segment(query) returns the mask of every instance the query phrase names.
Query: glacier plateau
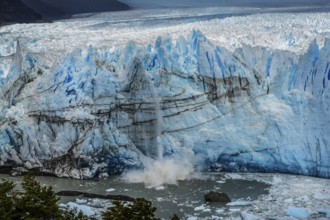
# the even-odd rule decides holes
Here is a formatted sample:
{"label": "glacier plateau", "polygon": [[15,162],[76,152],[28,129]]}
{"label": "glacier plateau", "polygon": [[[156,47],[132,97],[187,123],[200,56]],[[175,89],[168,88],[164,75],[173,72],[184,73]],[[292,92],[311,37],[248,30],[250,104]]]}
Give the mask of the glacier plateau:
{"label": "glacier plateau", "polygon": [[[296,24],[304,15],[275,15],[289,18],[283,21],[295,24],[294,31],[277,34],[282,26],[265,18],[266,28],[247,37],[237,35],[230,39],[233,30],[243,25],[236,25],[221,37],[221,32],[216,32],[223,22],[234,22],[251,17],[234,17],[199,22],[208,24],[212,41],[208,39],[208,31],[202,28],[206,36],[200,31],[190,30],[197,22],[190,22],[181,33],[189,33],[187,38],[177,35],[164,35],[156,38],[154,45],[149,44],[156,36],[141,37],[135,42],[126,39],[136,39],[132,26],[126,27],[129,31],[121,33],[128,38],[112,42],[108,27],[116,28],[116,24],[105,23],[97,16],[88,23],[78,20],[53,23],[54,30],[51,34],[42,32],[46,24],[16,25],[1,28],[0,85],[1,104],[0,121],[0,167],[23,167],[63,177],[92,178],[102,174],[117,174],[129,169],[143,167],[144,158],[159,158],[157,146],[162,145],[162,157],[199,158],[194,165],[203,169],[231,171],[284,172],[330,178],[330,39],[328,29],[321,33],[316,31],[304,32],[304,40],[300,35],[302,27],[319,23],[315,28],[328,24],[329,20],[316,19],[311,22],[307,17],[330,15],[325,13],[306,14],[306,18],[300,26]],[[77,35],[90,33],[94,41],[88,43],[88,38]],[[274,41],[264,42],[255,39],[269,39],[264,36],[271,36]],[[60,32],[58,27],[66,29],[69,24],[72,29],[67,32]],[[258,20],[270,15],[251,15]],[[224,46],[220,39],[233,42]],[[32,36],[35,30],[39,30],[37,38]],[[157,24],[150,29],[162,29]],[[96,46],[104,41],[109,45]],[[166,33],[166,29],[155,33]],[[219,34],[219,40],[213,40]]]}

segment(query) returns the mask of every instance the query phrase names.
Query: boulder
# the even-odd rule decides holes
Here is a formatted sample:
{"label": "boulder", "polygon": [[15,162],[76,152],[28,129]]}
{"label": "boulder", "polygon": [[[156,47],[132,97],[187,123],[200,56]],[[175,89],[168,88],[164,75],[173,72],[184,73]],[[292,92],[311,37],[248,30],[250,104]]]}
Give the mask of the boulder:
{"label": "boulder", "polygon": [[226,193],[220,192],[211,191],[205,195],[204,196],[205,202],[214,202],[227,203],[231,202],[230,198],[229,197]]}

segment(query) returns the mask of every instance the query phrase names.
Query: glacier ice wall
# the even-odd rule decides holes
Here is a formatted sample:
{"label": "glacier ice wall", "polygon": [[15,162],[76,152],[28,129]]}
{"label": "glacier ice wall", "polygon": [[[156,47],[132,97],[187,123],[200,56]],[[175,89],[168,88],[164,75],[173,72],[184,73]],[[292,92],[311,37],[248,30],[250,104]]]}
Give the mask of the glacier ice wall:
{"label": "glacier ice wall", "polygon": [[[144,157],[157,158],[157,145],[162,144],[164,158],[176,155],[194,154],[200,158],[199,165],[206,169],[221,169],[227,171],[285,172],[330,178],[330,39],[326,39],[322,48],[314,41],[304,55],[299,56],[291,52],[244,45],[232,52],[213,44],[200,31],[194,31],[187,39],[181,37],[174,43],[169,36],[159,37],[154,44],[144,47],[131,42],[124,47],[113,50],[108,49],[84,48],[63,55],[54,62],[49,62],[42,54],[29,51],[17,44],[16,51],[9,67],[7,61],[0,60],[1,111],[0,116],[0,166],[5,167],[19,167],[34,168],[46,173],[77,178],[91,178],[103,173],[114,174],[122,172],[126,169],[142,167]],[[161,114],[162,121],[157,120]]]}

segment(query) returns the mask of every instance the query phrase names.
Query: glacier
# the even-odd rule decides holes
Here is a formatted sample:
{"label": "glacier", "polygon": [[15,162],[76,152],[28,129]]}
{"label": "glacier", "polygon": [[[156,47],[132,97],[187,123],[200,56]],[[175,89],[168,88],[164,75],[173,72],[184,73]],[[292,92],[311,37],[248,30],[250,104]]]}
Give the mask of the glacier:
{"label": "glacier", "polygon": [[[194,29],[187,37],[178,36],[174,41],[170,35],[163,35],[156,38],[155,43],[142,44],[132,41],[114,48],[106,46],[98,47],[94,45],[74,47],[64,52],[60,50],[49,55],[24,47],[20,38],[10,44],[10,49],[1,46],[0,69],[0,92],[1,98],[0,129],[0,167],[23,167],[58,176],[89,179],[104,174],[118,174],[130,169],[142,168],[145,158],[164,158],[193,156],[199,158],[194,165],[203,170],[220,171],[282,172],[330,178],[330,38],[325,37],[321,44],[318,38],[310,42],[304,51],[297,53],[293,51],[243,43],[234,49],[229,49],[208,39],[208,34]],[[288,33],[285,40],[289,46],[295,45],[295,38]],[[29,41],[36,49],[39,45],[37,41]],[[159,156],[159,145],[162,149]]]}

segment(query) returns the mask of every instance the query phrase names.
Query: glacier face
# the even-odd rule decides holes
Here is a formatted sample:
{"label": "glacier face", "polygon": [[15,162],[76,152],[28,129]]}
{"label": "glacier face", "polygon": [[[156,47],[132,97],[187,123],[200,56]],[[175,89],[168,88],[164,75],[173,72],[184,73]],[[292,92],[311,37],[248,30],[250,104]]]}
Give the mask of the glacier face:
{"label": "glacier face", "polygon": [[[126,169],[143,167],[147,158],[160,158],[160,148],[165,159],[174,158],[185,162],[189,160],[198,168],[215,170],[240,171],[287,172],[330,178],[329,133],[330,129],[329,92],[330,70],[330,17],[328,13],[278,14],[259,14],[241,17],[231,17],[231,13],[241,13],[236,9],[209,8],[201,13],[198,9],[172,10],[132,11],[130,15],[119,13],[89,15],[51,24],[25,24],[0,27],[0,166],[33,168],[60,176],[79,178],[91,178],[103,173],[116,174]],[[202,30],[191,32],[191,28]]]}
{"label": "glacier face", "polygon": [[188,38],[181,37],[175,42],[168,36],[157,38],[154,46],[141,46],[132,42],[115,49],[89,47],[75,50],[51,62],[39,54],[24,50],[17,42],[15,55],[10,67],[3,68],[1,83],[0,162],[1,166],[34,168],[60,176],[79,178],[91,178],[103,173],[121,173],[126,169],[142,167],[144,157],[157,158],[157,145],[162,144],[164,158],[176,155],[193,154],[199,157],[200,164],[204,169],[218,167],[228,171],[288,172],[330,178],[330,172],[330,39],[325,39],[322,49],[314,40],[304,55],[299,56],[292,52],[245,45],[232,52],[214,44],[198,31],[193,31]]}

